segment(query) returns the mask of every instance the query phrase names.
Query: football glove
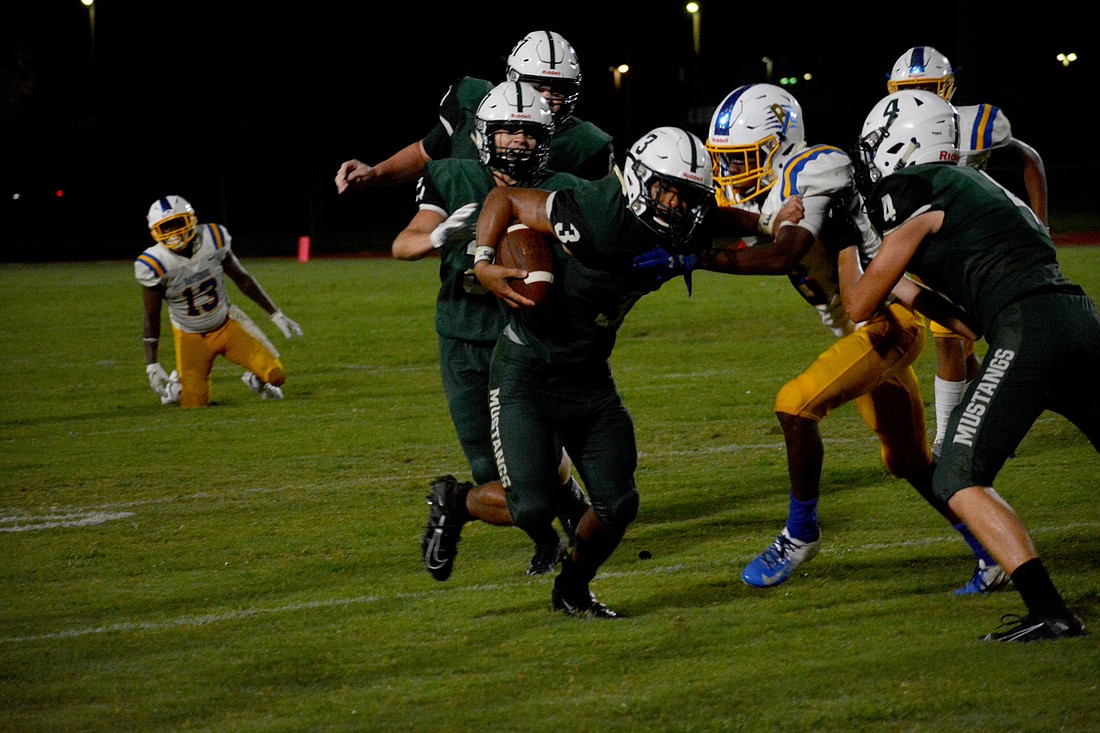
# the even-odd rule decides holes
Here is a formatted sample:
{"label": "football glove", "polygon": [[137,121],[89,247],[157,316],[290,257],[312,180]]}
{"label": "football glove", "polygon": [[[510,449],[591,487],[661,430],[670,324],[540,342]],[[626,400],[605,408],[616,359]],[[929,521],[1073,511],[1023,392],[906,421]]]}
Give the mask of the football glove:
{"label": "football glove", "polygon": [[466,222],[477,208],[477,203],[469,203],[459,208],[440,224],[430,233],[429,238],[433,248],[438,249],[445,245],[467,241],[473,236],[474,227]]}
{"label": "football glove", "polygon": [[835,254],[850,246],[858,246],[862,241],[862,236],[850,214],[851,197],[847,195],[842,195],[834,198],[827,209],[825,218],[819,236],[830,252]]}
{"label": "football glove", "polygon": [[180,400],[180,394],[181,386],[178,377],[178,372],[174,369],[168,376],[168,380],[165,385],[164,392],[161,396],[161,405],[178,404]]}
{"label": "football glove", "polygon": [[163,397],[166,393],[166,387],[169,381],[169,376],[159,363],[156,362],[146,365],[146,371],[151,389],[158,395]]}
{"label": "football glove", "polygon": [[678,276],[683,274],[689,298],[692,292],[691,273],[698,264],[698,256],[694,254],[679,254],[670,252],[659,245],[651,250],[635,258],[633,264],[634,268],[648,271],[653,275],[658,286]]}
{"label": "football glove", "polygon": [[270,317],[273,323],[276,325],[286,338],[299,337],[303,336],[303,332],[298,323],[285,316],[281,310],[276,310]]}

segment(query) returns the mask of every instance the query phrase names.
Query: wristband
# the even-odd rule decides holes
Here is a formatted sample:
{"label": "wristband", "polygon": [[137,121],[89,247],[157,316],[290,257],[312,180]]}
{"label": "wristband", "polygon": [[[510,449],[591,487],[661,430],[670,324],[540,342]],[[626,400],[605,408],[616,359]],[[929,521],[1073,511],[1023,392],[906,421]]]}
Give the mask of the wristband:
{"label": "wristband", "polygon": [[757,229],[759,233],[768,236],[772,236],[773,234],[772,220],[774,215],[760,215],[757,224]]}
{"label": "wristband", "polygon": [[159,342],[159,338],[157,337],[143,337],[143,342],[146,343],[155,343]]}
{"label": "wristband", "polygon": [[478,262],[485,261],[493,264],[495,257],[495,249],[491,247],[478,245],[474,251],[474,262],[475,266]]}

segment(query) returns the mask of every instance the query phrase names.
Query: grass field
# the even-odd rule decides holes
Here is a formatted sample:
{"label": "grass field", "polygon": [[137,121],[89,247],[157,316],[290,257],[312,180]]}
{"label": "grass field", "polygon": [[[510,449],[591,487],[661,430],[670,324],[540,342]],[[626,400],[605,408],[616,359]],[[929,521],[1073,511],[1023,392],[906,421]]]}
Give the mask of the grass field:
{"label": "grass field", "polygon": [[[294,261],[245,258],[245,264],[307,335],[287,342],[268,323],[290,375],[283,402],[260,402],[240,383],[240,369],[221,360],[214,372],[214,407],[196,412],[160,407],[143,374],[140,291],[128,262],[0,266],[0,731],[953,731],[987,732],[1100,730],[1100,648],[1097,636],[1031,645],[997,645],[976,641],[1022,604],[1014,592],[962,598],[952,595],[972,569],[962,540],[903,483],[884,474],[874,440],[849,404],[826,419],[821,554],[782,587],[758,591],[739,582],[740,568],[775,537],[786,515],[786,458],[772,407],[775,392],[830,342],[827,334],[784,279],[697,274],[691,300],[679,281],[640,301],[622,329],[613,364],[621,392],[637,423],[641,514],[592,586],[600,599],[628,616],[620,621],[579,621],[549,612],[550,579],[523,576],[531,548],[520,530],[468,525],[451,580],[438,584],[424,571],[419,554],[428,480],[441,472],[467,476],[439,388],[433,322],[436,263],[365,259]],[[1100,457],[1062,417],[1047,413],[1003,472],[998,488],[1027,522],[1056,583],[1089,626],[1100,626]],[[1100,294],[1100,248],[1062,247],[1063,269],[1095,295]],[[932,428],[930,349],[918,363]],[[233,290],[235,301],[256,316],[256,307]]]}

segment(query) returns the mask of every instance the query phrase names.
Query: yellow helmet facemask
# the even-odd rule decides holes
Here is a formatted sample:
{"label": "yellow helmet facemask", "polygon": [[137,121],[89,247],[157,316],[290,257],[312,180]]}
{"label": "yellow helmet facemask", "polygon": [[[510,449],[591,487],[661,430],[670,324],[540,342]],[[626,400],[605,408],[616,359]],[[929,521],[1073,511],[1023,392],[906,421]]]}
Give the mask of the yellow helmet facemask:
{"label": "yellow helmet facemask", "polygon": [[764,194],[775,184],[777,177],[773,172],[772,160],[780,142],[777,136],[771,135],[750,145],[705,145],[711,157],[716,200],[719,206],[730,207],[743,203]]}
{"label": "yellow helmet facemask", "polygon": [[197,216],[192,212],[183,212],[168,217],[155,223],[151,228],[151,234],[156,241],[172,251],[180,251],[187,247],[197,234]]}

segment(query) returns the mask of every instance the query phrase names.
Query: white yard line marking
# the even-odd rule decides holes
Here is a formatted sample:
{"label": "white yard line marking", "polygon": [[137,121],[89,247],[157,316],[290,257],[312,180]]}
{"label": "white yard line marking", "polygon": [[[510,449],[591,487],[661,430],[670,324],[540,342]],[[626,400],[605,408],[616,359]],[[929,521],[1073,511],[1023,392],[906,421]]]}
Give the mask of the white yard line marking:
{"label": "white yard line marking", "polygon": [[72,513],[26,517],[0,517],[0,533],[6,533],[43,530],[45,529],[93,526],[116,520],[134,516],[131,512],[77,511]]}
{"label": "white yard line marking", "polygon": [[[126,621],[95,627],[76,628],[54,632],[21,636],[0,637],[0,643],[21,643],[56,640],[103,634],[161,630],[188,627],[199,627],[221,622],[228,622],[266,615],[292,613],[309,610],[361,605],[397,599],[414,600],[450,592],[475,592],[496,591],[530,586],[531,578],[513,583],[454,586],[444,589],[413,593],[383,594],[292,603],[268,608],[257,607],[195,616],[186,616],[160,621]],[[642,570],[613,571],[601,573],[602,578],[674,574],[684,572],[709,572],[716,566],[737,568],[756,555],[740,557],[731,557],[720,561],[684,563],[665,566],[658,565]],[[854,551],[872,552],[888,548],[957,543],[959,538],[951,533],[890,543],[874,543],[863,545],[834,546],[822,551],[823,556],[829,549],[843,554]],[[1100,528],[1100,521],[1037,528],[1030,532],[1034,535]],[[553,579],[546,579],[541,582],[549,583]]]}

